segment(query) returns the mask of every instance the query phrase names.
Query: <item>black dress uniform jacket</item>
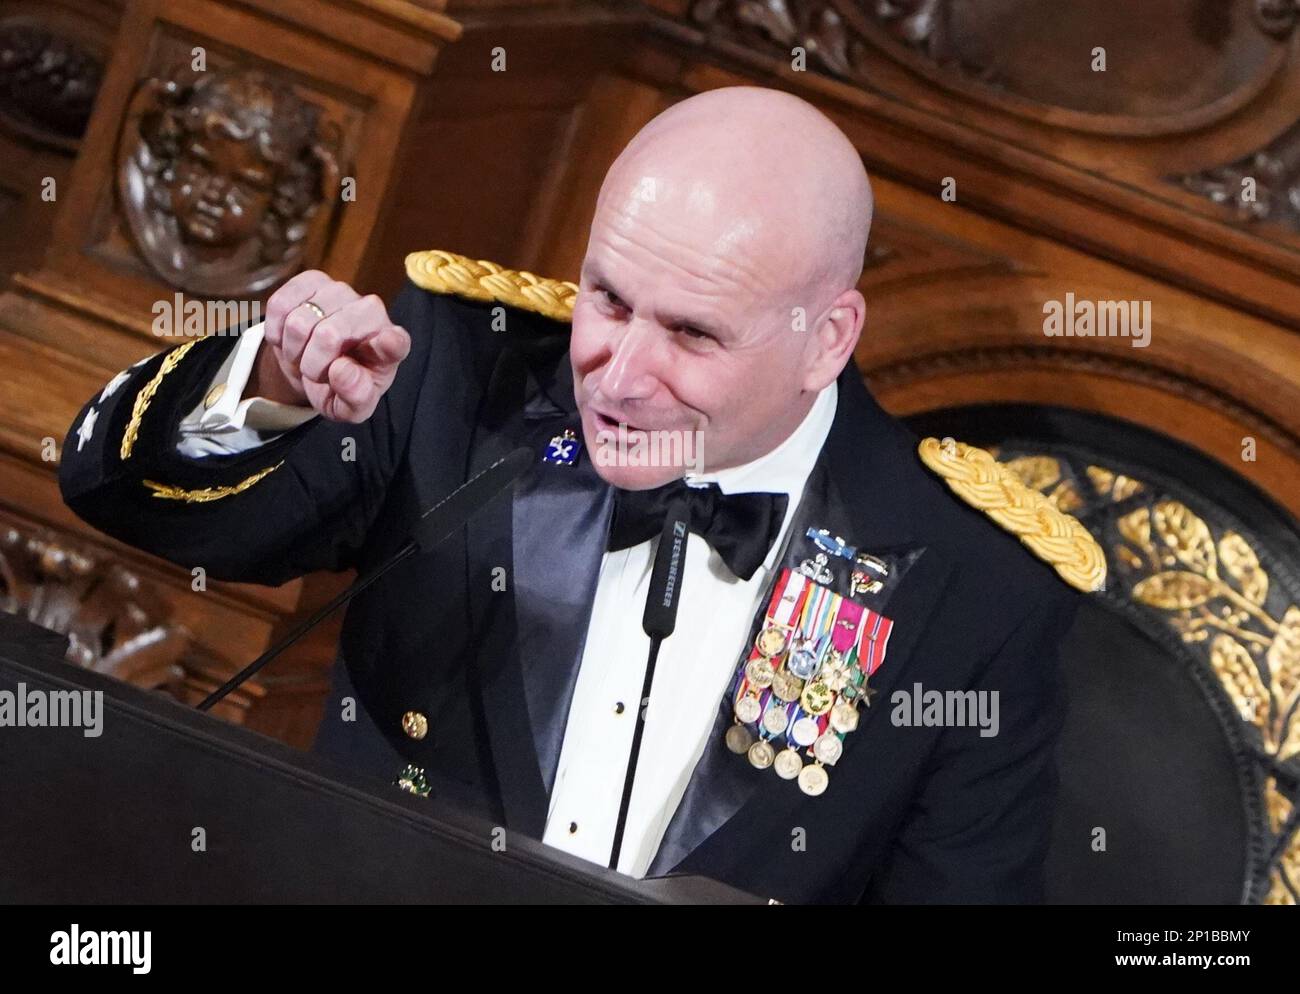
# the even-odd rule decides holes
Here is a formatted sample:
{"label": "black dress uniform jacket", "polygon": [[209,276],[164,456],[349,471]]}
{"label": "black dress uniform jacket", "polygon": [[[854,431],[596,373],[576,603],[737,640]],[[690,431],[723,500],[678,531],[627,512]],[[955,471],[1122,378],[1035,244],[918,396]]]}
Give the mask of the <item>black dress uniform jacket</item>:
{"label": "black dress uniform jacket", "polygon": [[[408,282],[391,309],[394,321],[410,331],[413,349],[372,417],[358,426],[314,418],[260,447],[236,455],[189,459],[175,452],[178,429],[237,340],[233,337],[194,339],[139,363],[108,397],[93,396],[69,432],[59,472],[63,498],[82,518],[113,536],[214,578],[274,585],[320,569],[369,568],[400,548],[418,515],[480,469],[521,444],[540,456],[515,489],[484,506],[464,532],[400,566],[349,605],[340,641],[336,695],[357,694],[363,720],[342,722],[337,700],[328,705],[317,748],[391,781],[407,763],[422,768],[432,793],[532,837],[541,838],[610,520],[613,494],[584,455],[571,467],[541,461],[547,442],[568,427],[578,432],[565,323],[511,307],[504,331],[492,331],[495,304],[430,292]],[[839,379],[837,413],[796,514],[780,563],[794,568],[818,551],[804,533],[820,528],[897,566],[883,589],[861,601],[894,622],[885,663],[871,681],[878,694],[846,741],[825,793],[815,797],[725,748],[732,701],[719,699],[716,724],[648,874],[699,873],[782,902],[1039,902],[1055,790],[1054,743],[1064,717],[1056,650],[1080,596],[1011,536],[954,496],[918,459],[916,437],[873,402],[852,363]],[[891,693],[922,689],[998,691],[1001,729],[990,738],[971,727],[906,727],[893,723]],[[425,715],[429,730],[418,740],[402,730],[407,711]],[[836,560],[835,588],[847,594],[848,575]],[[639,624],[643,605],[628,604],[628,624]],[[93,409],[88,440],[76,432]]]}

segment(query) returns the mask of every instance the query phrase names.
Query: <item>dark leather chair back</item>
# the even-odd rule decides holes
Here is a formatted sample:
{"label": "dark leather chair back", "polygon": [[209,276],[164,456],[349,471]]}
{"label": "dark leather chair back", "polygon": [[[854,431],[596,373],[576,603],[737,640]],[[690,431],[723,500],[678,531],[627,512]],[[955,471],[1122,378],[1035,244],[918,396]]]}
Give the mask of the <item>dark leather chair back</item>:
{"label": "dark leather chair back", "polygon": [[1109,567],[1106,590],[1087,599],[1061,651],[1070,710],[1059,746],[1060,796],[1048,860],[1048,901],[1055,903],[1300,903],[1300,805],[1296,804],[1300,767],[1300,533],[1296,520],[1250,485],[1245,476],[1165,437],[1120,420],[1053,408],[1007,405],[934,412],[911,419],[916,431],[989,447],[1024,480],[1082,521],[1104,547]]}

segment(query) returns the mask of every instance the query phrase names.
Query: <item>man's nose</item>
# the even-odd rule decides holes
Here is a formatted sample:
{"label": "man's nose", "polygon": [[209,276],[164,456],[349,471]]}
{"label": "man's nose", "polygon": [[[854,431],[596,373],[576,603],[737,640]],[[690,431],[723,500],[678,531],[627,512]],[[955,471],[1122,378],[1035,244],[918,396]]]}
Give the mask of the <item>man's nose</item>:
{"label": "man's nose", "polygon": [[612,347],[610,359],[606,367],[601,386],[602,393],[615,400],[648,396],[653,390],[654,378],[652,373],[655,347],[654,330],[648,322],[632,320]]}

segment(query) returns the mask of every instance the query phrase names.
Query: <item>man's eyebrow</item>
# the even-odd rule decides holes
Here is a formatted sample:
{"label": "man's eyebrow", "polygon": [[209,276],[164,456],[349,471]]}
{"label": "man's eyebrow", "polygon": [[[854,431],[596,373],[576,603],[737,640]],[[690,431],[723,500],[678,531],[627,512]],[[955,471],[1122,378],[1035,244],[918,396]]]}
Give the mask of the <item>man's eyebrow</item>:
{"label": "man's eyebrow", "polygon": [[[669,312],[657,312],[656,317],[664,327],[689,326],[716,337],[723,335],[723,326],[717,324],[712,321]],[[623,295],[614,287],[597,262],[590,262],[583,265],[582,273],[590,280],[593,285],[609,291],[622,301]]]}
{"label": "man's eyebrow", "polygon": [[609,280],[597,262],[586,262],[582,269],[582,274],[588,277],[592,283],[597,284],[612,290]]}
{"label": "man's eyebrow", "polygon": [[681,326],[688,326],[715,337],[723,335],[723,327],[709,320],[665,312],[657,314],[660,323],[665,327],[671,328]]}
{"label": "man's eyebrow", "polygon": [[593,262],[582,267],[582,271],[591,282],[591,286],[596,287],[600,290],[608,290],[620,300],[627,301],[599,266]]}

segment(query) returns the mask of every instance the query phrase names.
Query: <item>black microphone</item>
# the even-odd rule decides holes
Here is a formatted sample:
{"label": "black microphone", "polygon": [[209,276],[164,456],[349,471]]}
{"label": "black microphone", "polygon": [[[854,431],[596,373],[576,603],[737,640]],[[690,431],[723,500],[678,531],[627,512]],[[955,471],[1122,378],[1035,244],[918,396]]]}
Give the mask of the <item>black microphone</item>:
{"label": "black microphone", "polygon": [[677,498],[669,507],[660,536],[643,616],[643,629],[651,641],[639,704],[609,865],[610,869],[617,870],[644,729],[657,658],[662,641],[673,633],[681,594],[690,524],[690,506],[684,498]]}
{"label": "black microphone", "polygon": [[426,551],[461,529],[476,512],[509,487],[528,470],[535,458],[528,448],[518,448],[471,478],[422,514],[406,543],[393,556],[350,586],[199,703],[196,709],[206,711],[251,677],[284,650],[293,644],[335,610],[363,591],[397,565],[416,553]]}
{"label": "black microphone", "polygon": [[687,540],[690,526],[690,508],[685,498],[678,498],[669,507],[661,533],[643,617],[643,630],[653,640],[667,638],[674,631],[685,561]]}

